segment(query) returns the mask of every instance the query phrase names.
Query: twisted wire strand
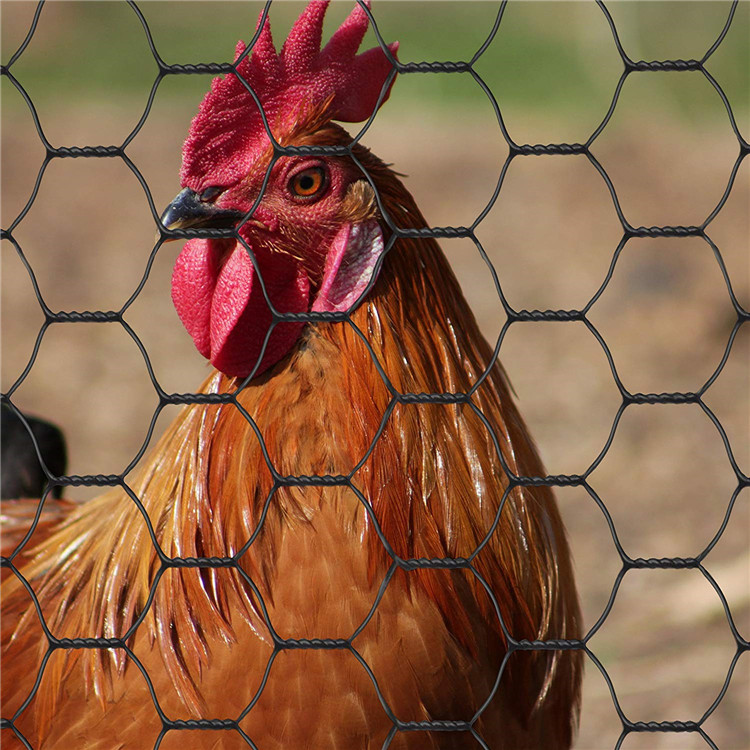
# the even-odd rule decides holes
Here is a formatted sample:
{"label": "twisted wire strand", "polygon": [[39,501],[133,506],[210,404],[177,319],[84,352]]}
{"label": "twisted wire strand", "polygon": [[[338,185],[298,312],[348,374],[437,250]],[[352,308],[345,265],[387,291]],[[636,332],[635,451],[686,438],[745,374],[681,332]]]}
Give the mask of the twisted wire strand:
{"label": "twisted wire strand", "polygon": [[[168,731],[220,730],[237,732],[249,747],[257,747],[239,725],[261,697],[277,654],[289,649],[349,649],[368,675],[393,726],[382,747],[388,747],[398,732],[470,732],[481,747],[489,747],[474,726],[497,692],[509,655],[517,650],[583,650],[605,679],[623,730],[616,747],[632,732],[698,732],[711,747],[716,747],[702,726],[725,696],[738,656],[750,648],[735,628],[726,597],[700,563],[723,535],[738,493],[750,483],[734,461],[726,431],[701,399],[726,364],[737,331],[750,317],[736,299],[719,251],[706,234],[706,227],[721,212],[731,193],[737,173],[750,148],[737,127],[727,95],[706,68],[706,63],[723,42],[733,23],[739,0],[733,0],[723,30],[701,59],[633,60],[627,54],[605,0],[596,0],[610,29],[623,69],[604,119],[584,143],[518,144],[510,136],[493,93],[474,68],[500,30],[508,0],[503,0],[488,36],[470,60],[400,62],[391,55],[371,9],[358,0],[392,69],[380,92],[380,104],[396,75],[467,74],[487,95],[509,151],[490,201],[471,225],[415,228],[396,227],[385,210],[376,186],[352,151],[374,121],[378,106],[348,147],[283,147],[275,141],[258,96],[236,70],[243,57],[251,53],[273,1],[267,0],[258,29],[240,59],[234,62],[166,64],[158,51],[143,10],[132,0],[125,0],[139,20],[158,70],[143,115],[121,145],[53,146],[47,138],[32,99],[11,70],[33,41],[45,3],[39,0],[26,37],[0,71],[18,91],[28,107],[46,155],[28,202],[1,237],[11,241],[25,266],[45,319],[25,370],[1,399],[15,410],[26,425],[39,457],[39,447],[24,417],[10,399],[33,367],[45,331],[49,325],[84,323],[121,325],[138,346],[159,401],[142,446],[123,474],[51,476],[44,466],[51,486],[121,486],[138,507],[161,563],[142,611],[122,638],[56,638],[48,629],[34,589],[12,562],[40,520],[37,514],[25,539],[11,556],[0,559],[0,564],[18,578],[29,593],[49,646],[41,662],[34,687],[14,717],[0,719],[0,727],[10,729],[26,748],[33,747],[14,724],[36,693],[51,653],[58,649],[124,649],[144,678],[163,728],[153,747],[158,748]],[[281,321],[344,323],[353,327],[368,349],[392,398],[367,453],[349,475],[280,475],[272,465],[258,426],[237,401],[237,394],[252,380],[253,371],[233,394],[166,393],[156,378],[144,345],[122,316],[142,291],[160,245],[167,239],[234,237],[244,244],[236,229],[168,230],[161,225],[148,183],[126,152],[149,118],[160,82],[169,75],[236,75],[254,99],[275,153],[259,196],[245,220],[251,217],[261,200],[274,163],[281,156],[312,154],[346,156],[358,165],[373,188],[382,216],[392,233],[384,257],[398,238],[470,238],[485,262],[506,317],[486,369],[468,393],[399,393],[392,385],[363,333],[356,328],[348,313],[286,313],[273,307],[251,248],[245,244],[273,319],[255,369],[260,365],[273,327]],[[394,555],[366,499],[354,484],[357,472],[372,453],[396,404],[467,404],[485,424],[509,481],[491,528],[469,557],[401,559]],[[371,668],[352,644],[373,616],[397,568],[408,572],[422,569],[469,570],[486,589],[510,645],[489,696],[471,720],[400,721],[389,708]],[[714,250],[737,314],[737,323],[719,367],[699,392],[631,393],[622,384],[605,341],[586,315],[608,287],[619,255],[631,238],[702,237]],[[696,557],[630,558],[623,548],[608,508],[587,481],[612,446],[623,411],[630,406],[662,404],[699,404],[717,426],[739,481],[721,526],[704,551]],[[608,125],[618,105],[623,85],[628,76],[664,72],[684,73],[699,71],[707,78],[723,102],[740,150],[726,189],[716,207],[700,226],[631,226],[622,210],[611,178],[589,149]],[[514,310],[506,300],[495,269],[474,232],[498,200],[509,164],[514,158],[571,156],[584,154],[602,178],[610,194],[623,234],[602,284],[585,308],[566,310]],[[503,340],[510,326],[526,322],[583,322],[602,347],[622,401],[602,450],[584,474],[537,477],[514,476],[505,465],[495,428],[472,401],[472,395],[496,365]],[[511,489],[520,486],[582,486],[603,514],[622,564],[602,614],[582,640],[515,641],[503,624],[497,597],[472,564],[494,533]],[[281,487],[347,486],[358,496],[392,561],[368,616],[349,638],[280,638],[274,630],[260,593],[239,562],[261,531],[274,493]],[[611,612],[624,575],[632,569],[700,569],[718,593],[738,648],[716,700],[698,721],[631,721],[622,710],[610,675],[587,644]],[[166,405],[234,404],[253,428],[274,481],[253,536],[231,557],[168,557],[159,545],[147,511],[125,481],[151,443],[159,413]],[[137,288],[121,310],[53,311],[45,303],[33,271],[13,233],[35,202],[48,163],[55,158],[120,158],[132,170],[143,190],[160,235]],[[161,709],[149,673],[127,645],[149,610],[162,574],[170,568],[234,568],[254,590],[275,645],[257,692],[237,718],[169,719]]]}

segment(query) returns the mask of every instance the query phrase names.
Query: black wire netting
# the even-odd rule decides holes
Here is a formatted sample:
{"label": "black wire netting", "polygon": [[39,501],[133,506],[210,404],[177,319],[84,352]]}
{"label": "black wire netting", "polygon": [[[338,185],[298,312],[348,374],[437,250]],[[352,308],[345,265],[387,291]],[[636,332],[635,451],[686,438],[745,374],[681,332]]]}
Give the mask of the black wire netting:
{"label": "black wire netting", "polygon": [[[570,143],[526,144],[512,138],[502,98],[498,96],[480,73],[482,58],[506,25],[512,6],[500,3],[492,26],[481,32],[486,38],[471,58],[446,62],[398,62],[387,50],[388,39],[380,27],[377,2],[368,12],[378,42],[393,66],[380,98],[394,78],[461,75],[482,90],[494,113],[496,129],[507,149],[491,196],[473,222],[455,226],[432,226],[423,230],[396,227],[377,197],[383,218],[390,230],[385,256],[402,238],[433,237],[448,242],[464,240],[472,245],[484,264],[484,281],[490,282],[500,306],[492,359],[484,373],[468,393],[399,393],[382,369],[366,337],[358,328],[356,332],[369,350],[391,399],[366,456],[349,475],[288,476],[279,472],[265,450],[263,434],[233,394],[175,393],[164,387],[145,342],[147,336],[127,319],[146,288],[165,241],[195,237],[234,237],[242,241],[236,230],[166,230],[159,220],[161,205],[153,196],[146,169],[131,153],[147,137],[147,124],[166,80],[178,76],[233,74],[237,63],[167,64],[160,54],[158,38],[150,29],[148,4],[126,3],[138,21],[158,70],[143,115],[119,145],[60,146],[45,134],[45,120],[16,70],[33,47],[38,29],[44,23],[45,5],[40,2],[34,14],[24,42],[10,56],[3,55],[2,75],[26,103],[45,155],[24,208],[3,228],[4,258],[12,252],[24,267],[43,319],[26,365],[19,374],[14,372],[2,400],[20,416],[26,411],[21,395],[51,330],[68,323],[118,325],[138,347],[157,401],[146,435],[132,460],[120,473],[53,475],[45,466],[47,490],[29,530],[11,555],[1,558],[5,572],[9,571],[24,584],[39,614],[39,621],[49,646],[31,695],[13,715],[3,716],[2,729],[12,733],[28,748],[33,744],[19,730],[15,722],[32,703],[51,655],[59,649],[121,649],[144,675],[163,732],[153,740],[157,748],[169,732],[202,728],[235,732],[248,746],[257,747],[239,725],[261,696],[276,656],[287,649],[338,649],[350,652],[369,676],[393,727],[383,747],[389,746],[399,731],[463,731],[472,733],[479,747],[492,747],[474,728],[481,711],[501,688],[501,677],[509,659],[520,650],[582,650],[586,657],[587,680],[593,674],[599,690],[615,709],[610,721],[615,736],[605,743],[601,736],[587,737],[592,747],[634,747],[633,735],[649,733],[654,737],[680,733],[712,749],[720,746],[712,736],[711,719],[727,701],[738,672],[747,667],[749,644],[737,622],[737,608],[744,616],[748,595],[743,577],[736,606],[704,560],[744,517],[738,506],[747,504],[750,481],[740,453],[746,439],[725,429],[723,416],[709,406],[709,395],[739,350],[750,319],[746,299],[735,291],[739,283],[725,261],[725,252],[712,230],[737,191],[750,146],[734,115],[730,98],[711,71],[712,60],[737,25],[739,0],[727,4],[725,25],[700,58],[637,60],[628,55],[610,4],[596,0],[612,51],[619,57],[619,77],[605,113],[586,140]],[[498,614],[497,598],[475,567],[475,560],[493,532],[494,525],[483,542],[470,556],[448,559],[400,559],[381,530],[355,475],[375,449],[394,409],[403,405],[437,404],[449,409],[453,404],[465,404],[483,420],[500,456],[502,453],[492,426],[479,411],[472,399],[500,357],[513,376],[513,363],[507,354],[512,335],[522,336],[528,323],[582,325],[605,358],[616,391],[614,417],[611,415],[603,445],[598,443],[595,456],[580,473],[555,473],[541,477],[518,476],[507,470],[508,483],[505,498],[516,487],[542,485],[558,488],[579,488],[603,522],[587,527],[610,538],[617,559],[614,585],[598,583],[600,592],[607,591],[600,614],[590,617],[582,640],[533,642],[516,640],[499,619],[510,646],[487,704],[466,720],[401,721],[384,698],[372,669],[357,649],[357,637],[375,615],[380,601],[397,570],[462,570],[481,580]],[[274,629],[258,590],[238,562],[261,530],[262,522],[245,546],[231,557],[170,557],[162,550],[153,523],[127,479],[144,456],[157,431],[159,416],[173,407],[187,404],[233,404],[244,413],[260,443],[275,486],[266,501],[266,509],[281,486],[347,486],[362,504],[392,561],[375,601],[362,625],[348,638],[283,638]],[[118,638],[58,638],[50,631],[32,586],[23,577],[14,561],[25,548],[33,545],[33,532],[42,516],[47,495],[56,487],[123,487],[140,511],[161,565],[154,578],[148,603],[128,632]],[[185,720],[164,713],[148,672],[128,643],[146,617],[160,579],[173,568],[234,568],[261,601],[265,623],[273,639],[273,652],[257,691],[239,716]],[[732,128],[732,159],[721,196],[702,220],[692,224],[637,225],[629,221],[604,160],[594,151],[621,107],[625,84],[637,77],[669,73],[671,76],[695,76],[708,83],[725,112],[725,121]],[[139,282],[120,309],[90,311],[54,310],[37,280],[38,268],[21,237],[24,226],[38,219],[38,198],[51,164],[67,159],[116,160],[129,170],[143,189],[158,234]],[[543,160],[575,157],[584,161],[603,181],[617,219],[617,241],[605,249],[608,265],[585,305],[569,309],[528,309],[512,305],[502,268],[497,270],[488,241],[480,239],[482,223],[507,198],[509,175],[521,161],[542,157]],[[700,252],[712,264],[710,273],[719,273],[726,303],[724,321],[727,332],[717,364],[698,388],[660,393],[628,389],[607,334],[594,324],[595,313],[617,281],[624,258],[639,239],[700,242]],[[692,556],[632,556],[620,538],[629,521],[612,513],[608,497],[597,489],[591,475],[612,455],[622,424],[636,408],[689,407],[707,417],[717,444],[723,446],[731,482],[729,497],[712,497],[714,510],[721,503],[721,517],[717,525],[706,530],[707,543]],[[702,711],[676,721],[671,716],[647,721],[633,717],[618,692],[618,679],[610,674],[612,654],[603,655],[592,643],[606,624],[620,597],[622,585],[631,571],[696,571],[709,586],[715,626],[717,608],[720,610],[720,628],[731,637],[721,679],[710,686],[713,696]],[[367,143],[368,130],[375,126],[376,114],[361,128],[348,148],[283,147],[274,141],[266,119],[264,125],[274,145],[273,162],[286,155],[335,154],[353,159],[377,193],[377,188],[353,151],[354,143]],[[275,326],[283,321],[334,322],[356,328],[348,313],[286,313],[275,310],[264,288]],[[733,720],[738,730],[727,736],[734,747],[750,745],[750,729],[745,715]],[[688,678],[669,669],[658,690],[675,692]],[[664,486],[680,493],[679,477],[669,475]],[[659,310],[654,314],[654,326],[659,317],[684,314],[678,310]],[[683,598],[679,604],[689,613],[695,602]],[[184,133],[176,126],[171,139],[179,143]],[[177,173],[160,179],[177,187]],[[6,311],[6,325],[12,325],[15,311]],[[655,281],[640,278],[633,283],[663,283],[658,276]],[[694,317],[686,316],[684,326],[697,326]],[[648,306],[631,288],[637,306]],[[585,698],[582,723],[586,723],[589,709]],[[748,567],[746,554],[740,553],[740,567]],[[679,515],[672,515],[666,522],[679,525]],[[749,710],[745,696],[734,701]],[[577,556],[577,535],[573,533],[573,551]],[[246,28],[255,22],[249,9]],[[669,633],[663,650],[668,661]],[[503,241],[493,238],[501,255]],[[738,408],[743,408],[743,396],[737,395]],[[566,503],[562,515],[569,526]],[[245,246],[255,266],[252,248]],[[264,12],[267,15],[273,3],[267,2]],[[409,49],[402,47],[401,55],[408,57]],[[13,193],[13,183],[3,187]]]}

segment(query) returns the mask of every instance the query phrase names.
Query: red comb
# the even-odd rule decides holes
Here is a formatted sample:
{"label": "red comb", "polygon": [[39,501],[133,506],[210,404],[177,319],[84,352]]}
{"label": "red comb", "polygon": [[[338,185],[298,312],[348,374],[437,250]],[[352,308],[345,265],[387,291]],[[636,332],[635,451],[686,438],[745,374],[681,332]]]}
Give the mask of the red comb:
{"label": "red comb", "polygon": [[[330,119],[358,123],[368,119],[375,109],[384,84],[393,67],[380,46],[357,54],[368,25],[368,15],[358,3],[324,48],[320,49],[323,20],[330,0],[312,0],[293,26],[280,54],[276,52],[267,18],[252,50],[239,64],[237,71],[257,95],[276,141],[307,111],[320,107],[330,100],[329,111]],[[182,185],[199,191],[208,186],[228,186],[246,176],[256,158],[270,143],[257,106],[252,96],[237,76],[231,74],[223,78],[215,78],[192,124],[183,148]],[[236,49],[235,62],[247,47],[239,41]],[[394,43],[388,46],[394,55],[399,44]]]}

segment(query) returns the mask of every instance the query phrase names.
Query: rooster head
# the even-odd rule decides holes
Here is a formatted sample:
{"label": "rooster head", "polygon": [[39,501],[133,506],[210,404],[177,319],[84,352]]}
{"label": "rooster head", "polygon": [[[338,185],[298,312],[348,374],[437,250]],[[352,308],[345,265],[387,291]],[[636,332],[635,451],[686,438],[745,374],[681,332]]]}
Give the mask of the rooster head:
{"label": "rooster head", "polygon": [[[287,154],[277,147],[347,145],[352,139],[333,120],[356,122],[367,120],[388,95],[393,78],[391,61],[380,47],[356,54],[369,24],[367,13],[359,3],[321,51],[322,23],[330,0],[312,0],[294,25],[279,54],[273,44],[269,22],[262,13],[250,52],[241,41],[237,46],[234,73],[215,78],[193,122],[183,149],[182,190],[160,218],[166,228],[236,228],[236,237],[188,240],[177,260],[172,278],[172,297],[179,316],[200,351],[216,368],[230,376],[259,375],[287,355],[299,337],[305,323],[281,318],[276,313],[347,312],[358,303],[376,274],[384,246],[373,191],[360,169],[346,153]],[[388,47],[393,55],[398,44]]]}

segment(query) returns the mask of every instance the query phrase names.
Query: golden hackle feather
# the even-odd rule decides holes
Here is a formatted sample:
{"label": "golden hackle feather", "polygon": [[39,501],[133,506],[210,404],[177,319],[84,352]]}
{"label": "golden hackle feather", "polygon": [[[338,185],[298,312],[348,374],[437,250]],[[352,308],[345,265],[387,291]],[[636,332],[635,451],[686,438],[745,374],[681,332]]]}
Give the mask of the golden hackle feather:
{"label": "golden hackle feather", "polygon": [[[471,400],[494,428],[502,460],[484,423],[468,404],[396,404],[371,454],[353,477],[393,551],[402,558],[468,557],[482,542],[486,545],[473,563],[494,594],[506,630],[515,639],[575,638],[580,634],[580,619],[566,538],[551,491],[545,487],[515,487],[497,514],[508,483],[503,464],[515,475],[540,476],[545,472],[512,399],[502,368],[496,363]],[[443,254],[433,239],[398,239],[386,258],[377,284],[350,319],[372,348],[372,355],[353,326],[342,323],[309,325],[291,356],[241,390],[236,399],[259,429],[271,463],[281,475],[349,474],[368,452],[392,397],[374,363],[373,354],[397,392],[466,392],[480,379],[491,360],[491,350],[482,336]],[[349,548],[299,547],[299,552],[327,561],[328,580],[317,582],[322,591],[335,592],[345,611],[368,611],[391,561],[362,504],[345,488],[275,486],[260,443],[249,420],[232,404],[186,406],[154,448],[130,486],[150,519],[156,539],[167,557],[232,556],[244,547],[268,508],[261,531],[239,562],[277,617],[283,617],[287,580],[277,572],[284,555],[294,555],[284,540],[331,522]],[[22,572],[35,588],[51,632],[58,637],[123,636],[143,612],[161,565],[143,516],[131,497],[119,487],[80,507],[61,529],[38,548],[35,561]],[[168,570],[161,575],[149,612],[130,643],[160,656],[149,668],[158,695],[172,685],[187,716],[205,717],[209,700],[204,673],[247,626],[271,653],[272,641],[257,597],[236,570]],[[451,699],[478,709],[490,690],[507,643],[495,609],[481,584],[467,572],[397,571],[386,596],[404,595],[403,607],[415,606],[433,628],[417,634],[428,651],[458,664],[466,658],[465,688],[431,684],[429,676],[415,677],[427,695],[415,704],[422,718],[471,718],[450,715]],[[505,714],[493,719],[491,706],[479,725],[505,728],[504,736],[488,737],[491,746],[568,748],[579,698],[581,654],[549,651],[517,654],[508,661],[500,688]],[[61,705],[67,677],[79,663],[103,711],[117,711],[119,682],[137,671],[118,650],[73,650],[51,664],[33,703],[37,736],[45,737]],[[35,647],[30,635],[37,615],[12,580],[4,590],[5,607],[21,619],[3,622],[4,643],[11,630],[25,657],[4,663],[5,694],[19,702],[31,686],[47,641]],[[400,228],[426,225],[412,198],[393,172],[360,145],[353,151],[375,183],[385,211]],[[280,632],[281,637],[348,637],[337,622],[341,613],[321,595],[321,611],[311,616],[316,633]],[[337,556],[365,559],[366,576],[355,589],[337,590]],[[368,200],[346,202],[347,219],[373,214],[372,191],[364,181],[354,189]],[[395,747],[450,747],[443,732],[416,738],[411,734],[394,742]],[[203,393],[234,393],[240,382],[214,372],[201,387]],[[334,145],[350,142],[340,128],[328,125],[303,141]],[[299,655],[313,676],[320,654]],[[473,683],[469,663],[484,671],[483,689]],[[432,604],[442,627],[429,620]],[[305,747],[331,747],[311,739]],[[347,597],[363,601],[348,606]]]}

